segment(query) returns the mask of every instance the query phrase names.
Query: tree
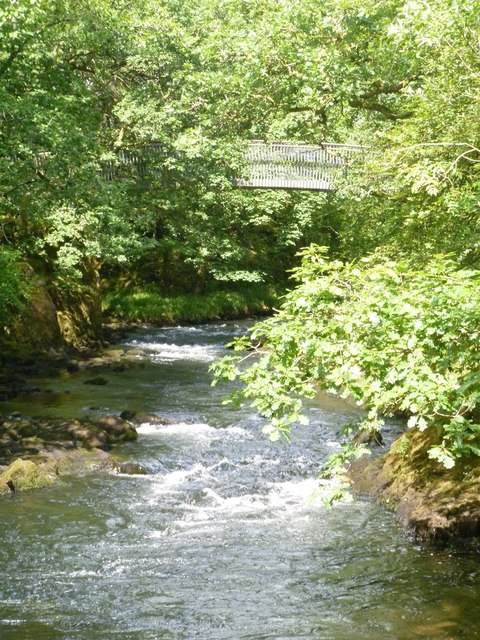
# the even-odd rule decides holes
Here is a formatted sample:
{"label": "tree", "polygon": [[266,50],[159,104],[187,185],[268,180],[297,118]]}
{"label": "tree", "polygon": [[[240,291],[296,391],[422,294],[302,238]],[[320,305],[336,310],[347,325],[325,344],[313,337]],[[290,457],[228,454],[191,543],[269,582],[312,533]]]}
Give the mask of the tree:
{"label": "tree", "polygon": [[417,77],[397,98],[401,103],[401,108],[410,115],[386,128],[378,128],[375,138],[376,143],[367,159],[369,165],[356,176],[352,172],[338,201],[339,221],[342,251],[345,256],[358,256],[382,248],[387,254],[415,256],[420,263],[436,253],[450,253],[460,265],[477,266],[479,258],[478,179],[480,135],[477,100],[472,99],[479,91],[480,70],[478,59],[477,17],[480,6],[477,2],[452,2],[406,3],[389,26],[387,39],[391,49],[416,61]]}
{"label": "tree", "polygon": [[[476,344],[479,323],[478,274],[478,178],[479,156],[478,103],[471,98],[478,93],[478,2],[428,2],[357,3],[333,1],[320,21],[325,29],[329,23],[335,38],[327,39],[322,78],[330,79],[327,123],[338,136],[349,130],[356,140],[370,142],[357,166],[351,167],[341,189],[330,198],[331,221],[337,234],[336,256],[330,260],[316,249],[305,251],[302,267],[295,272],[299,285],[288,295],[279,315],[255,328],[249,341],[237,344],[257,351],[258,361],[245,369],[234,356],[216,367],[217,377],[242,380],[247,386],[235,396],[240,402],[248,398],[270,422],[267,431],[274,437],[288,433],[292,424],[302,420],[302,397],[312,397],[319,388],[350,395],[366,408],[366,422],[356,428],[381,429],[383,416],[400,411],[410,416],[408,425],[439,432],[441,442],[430,453],[449,468],[459,456],[479,454],[479,371]],[[314,103],[323,104],[317,94]]]}

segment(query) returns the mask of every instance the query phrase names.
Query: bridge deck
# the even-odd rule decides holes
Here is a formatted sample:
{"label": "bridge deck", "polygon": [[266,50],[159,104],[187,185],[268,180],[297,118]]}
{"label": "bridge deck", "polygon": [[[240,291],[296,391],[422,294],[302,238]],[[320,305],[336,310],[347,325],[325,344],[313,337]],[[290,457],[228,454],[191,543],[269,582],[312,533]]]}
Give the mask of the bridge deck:
{"label": "bridge deck", "polygon": [[239,179],[236,184],[243,189],[269,189],[298,190],[328,192],[333,189],[333,185],[331,181],[321,181],[317,179],[306,180],[294,176],[282,178],[276,177],[266,177],[262,178],[255,176],[256,177],[248,180]]}
{"label": "bridge deck", "polygon": [[[308,190],[326,192],[333,190],[336,177],[343,171],[350,161],[363,147],[355,145],[326,143],[319,145],[310,145],[301,143],[252,141],[247,143],[244,155],[244,174],[236,180],[237,187],[251,189],[267,189]],[[117,153],[117,161],[110,161],[104,164],[102,174],[108,181],[121,177],[120,165],[128,171],[128,167],[141,179],[149,176],[161,179],[165,170],[162,166],[169,154],[160,143],[150,143],[134,148],[120,149]]]}
{"label": "bridge deck", "polygon": [[355,145],[330,144],[310,145],[300,143],[274,142],[269,144],[262,141],[249,142],[244,158],[246,165],[246,176],[238,181],[239,186],[247,188],[291,189],[325,191],[332,190],[335,178],[353,156],[362,148]]}

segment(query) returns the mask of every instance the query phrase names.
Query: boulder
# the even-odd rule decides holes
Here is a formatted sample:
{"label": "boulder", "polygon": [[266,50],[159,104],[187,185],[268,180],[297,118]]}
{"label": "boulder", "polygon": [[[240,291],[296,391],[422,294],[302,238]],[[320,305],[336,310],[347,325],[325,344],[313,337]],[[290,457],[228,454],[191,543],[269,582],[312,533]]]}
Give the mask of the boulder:
{"label": "boulder", "polygon": [[125,474],[130,475],[148,475],[148,471],[144,467],[138,463],[129,461],[119,462],[114,463],[114,468],[117,473]]}
{"label": "boulder", "polygon": [[96,422],[106,434],[107,439],[110,444],[118,442],[133,441],[137,439],[138,435],[136,431],[130,422],[115,416],[108,416],[100,419]]}
{"label": "boulder", "polygon": [[125,350],[121,348],[115,348],[111,347],[106,349],[103,352],[104,357],[105,357],[111,360],[117,360],[121,358],[124,354]]}
{"label": "boulder", "polygon": [[31,460],[17,459],[6,468],[0,475],[0,493],[9,493],[17,491],[21,491],[49,486],[55,481],[57,474],[57,470],[54,462],[46,462],[36,463]]}
{"label": "boulder", "polygon": [[130,422],[137,425],[147,423],[153,424],[164,425],[177,424],[178,421],[163,416],[159,416],[155,414],[139,413],[135,412],[135,411],[127,409],[121,412],[120,417],[121,418]]}

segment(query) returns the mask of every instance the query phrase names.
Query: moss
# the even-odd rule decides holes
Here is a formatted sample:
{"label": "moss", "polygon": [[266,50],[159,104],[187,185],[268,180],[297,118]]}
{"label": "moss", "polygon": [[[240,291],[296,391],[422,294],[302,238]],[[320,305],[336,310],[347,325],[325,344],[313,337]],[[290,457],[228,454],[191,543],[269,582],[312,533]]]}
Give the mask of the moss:
{"label": "moss", "polygon": [[391,453],[398,457],[403,458],[407,457],[411,449],[411,443],[409,438],[407,434],[403,434],[398,438],[396,439],[391,448]]}
{"label": "moss", "polygon": [[62,420],[54,418],[42,418],[38,419],[23,417],[21,419],[12,417],[4,420],[0,430],[0,463],[9,464],[14,457],[26,456],[31,458],[37,455],[51,454],[55,450],[65,451],[80,448],[106,450],[119,443],[134,441],[137,437],[137,432],[130,422],[115,416],[108,416],[96,420],[92,419]]}
{"label": "moss", "polygon": [[116,348],[110,348],[104,350],[102,355],[106,358],[110,359],[111,360],[118,360],[125,354],[125,350],[124,349]]}
{"label": "moss", "polygon": [[8,352],[12,352],[20,356],[25,356],[29,354],[52,349],[62,349],[62,339],[56,316],[56,308],[45,282],[29,265],[23,264],[22,268],[30,282],[30,293],[28,303],[22,312],[18,314],[10,330],[5,347]]}
{"label": "moss", "polygon": [[87,420],[61,421],[54,419],[45,419],[37,420],[29,418],[15,419],[4,419],[0,435],[0,457],[7,465],[14,456],[20,456],[8,465],[0,469],[0,494],[36,489],[51,485],[59,476],[67,474],[81,474],[93,468],[107,467],[108,455],[103,451],[118,443],[137,439],[137,433],[131,423],[115,416],[108,416],[95,421]]}
{"label": "moss", "polygon": [[127,421],[115,416],[108,416],[99,420],[98,423],[106,435],[107,441],[111,444],[118,442],[128,442],[136,440],[138,438],[138,434],[134,427]]}
{"label": "moss", "polygon": [[435,431],[424,431],[412,430],[395,441],[387,454],[375,460],[365,459],[352,463],[349,474],[354,487],[358,492],[373,495],[382,503],[395,510],[398,518],[407,529],[419,539],[437,542],[443,542],[480,536],[480,458],[474,457],[458,461],[453,469],[447,469],[428,457],[428,450],[437,443],[438,437]]}
{"label": "moss", "polygon": [[22,491],[40,488],[49,486],[55,481],[57,474],[56,464],[52,462],[46,462],[36,463],[31,460],[17,459],[4,470],[0,475],[0,493],[9,493],[13,491]]}

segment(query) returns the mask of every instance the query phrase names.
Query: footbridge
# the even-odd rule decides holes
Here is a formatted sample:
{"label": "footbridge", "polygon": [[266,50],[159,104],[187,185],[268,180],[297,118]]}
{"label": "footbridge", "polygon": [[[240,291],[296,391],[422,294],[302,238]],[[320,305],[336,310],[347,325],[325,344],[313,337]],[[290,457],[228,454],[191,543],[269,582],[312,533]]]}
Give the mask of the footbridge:
{"label": "footbridge", "polygon": [[[242,175],[236,179],[235,183],[238,187],[248,189],[269,189],[306,190],[326,192],[333,190],[335,180],[348,166],[353,159],[364,148],[358,145],[326,143],[316,145],[294,142],[267,142],[260,140],[247,142],[244,150]],[[135,147],[122,149],[117,152],[117,160],[104,163],[102,174],[108,181],[122,177],[122,165],[139,178],[154,177],[161,178],[165,175],[164,162],[171,154],[160,143],[151,143]],[[180,159],[180,154],[175,152]]]}
{"label": "footbridge", "polygon": [[280,189],[295,190],[308,190],[328,192],[333,189],[335,179],[363,148],[356,145],[326,143],[317,145],[287,142],[277,142],[267,143],[263,141],[253,141],[248,143],[244,156],[246,172],[246,176],[238,181],[239,186],[246,188]]}

